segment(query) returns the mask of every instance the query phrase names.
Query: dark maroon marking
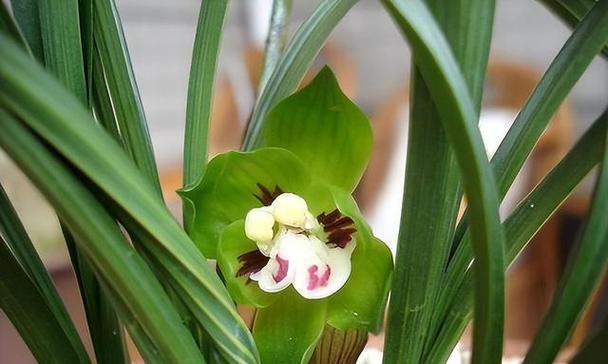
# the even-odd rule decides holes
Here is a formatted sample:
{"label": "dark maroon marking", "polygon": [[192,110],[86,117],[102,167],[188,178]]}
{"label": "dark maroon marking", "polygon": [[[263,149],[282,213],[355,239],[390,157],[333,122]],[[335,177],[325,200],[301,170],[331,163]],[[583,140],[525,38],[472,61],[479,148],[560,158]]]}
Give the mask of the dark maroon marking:
{"label": "dark maroon marking", "polygon": [[326,244],[332,244],[341,248],[344,248],[352,239],[352,234],[356,232],[354,226],[354,222],[350,217],[342,215],[338,209],[335,209],[327,215],[323,212],[317,216],[317,220],[323,225],[325,231],[328,235]]}
{"label": "dark maroon marking", "polygon": [[317,216],[317,220],[324,225],[326,225],[330,224],[340,217],[341,216],[342,216],[339,210],[335,208],[332,212],[327,215],[323,212],[319,215]]}
{"label": "dark maroon marking", "polygon": [[243,254],[238,257],[238,261],[242,264],[241,268],[237,271],[236,276],[237,277],[250,274],[259,272],[268,262],[270,258],[263,255],[260,251],[256,249]]}
{"label": "dark maroon marking", "polygon": [[284,192],[277,184],[272,192],[270,190],[260,183],[256,183],[256,184],[260,191],[259,194],[252,194],[265,206],[270,206],[275,199]]}

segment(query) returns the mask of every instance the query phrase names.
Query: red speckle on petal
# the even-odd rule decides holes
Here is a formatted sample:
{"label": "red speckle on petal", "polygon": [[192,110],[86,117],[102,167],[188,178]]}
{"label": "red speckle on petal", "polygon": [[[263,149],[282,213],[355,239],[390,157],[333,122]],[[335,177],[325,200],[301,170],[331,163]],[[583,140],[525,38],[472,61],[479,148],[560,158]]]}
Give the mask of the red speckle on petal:
{"label": "red speckle on petal", "polygon": [[313,265],[308,268],[309,280],[307,290],[313,290],[317,288],[327,286],[331,273],[331,269],[329,265],[326,265],[326,268],[323,274],[319,277],[317,273],[318,271],[318,265]]}
{"label": "red speckle on petal", "polygon": [[278,261],[279,267],[277,272],[273,277],[276,283],[278,283],[283,280],[286,276],[288,271],[289,265],[289,261],[281,258],[277,255],[276,258],[277,263]]}

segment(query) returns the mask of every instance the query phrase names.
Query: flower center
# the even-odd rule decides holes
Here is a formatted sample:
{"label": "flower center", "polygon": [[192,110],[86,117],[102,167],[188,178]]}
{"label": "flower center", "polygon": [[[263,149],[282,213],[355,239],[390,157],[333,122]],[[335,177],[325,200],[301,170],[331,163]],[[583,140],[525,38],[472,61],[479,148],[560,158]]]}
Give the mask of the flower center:
{"label": "flower center", "polygon": [[291,284],[305,298],[322,298],[332,294],[343,286],[350,274],[350,257],[355,247],[353,235],[356,231],[353,220],[336,209],[327,214],[323,212],[315,218],[309,210],[306,201],[301,197],[292,193],[286,193],[277,185],[272,192],[259,183],[260,194],[255,196],[264,206],[251,209],[247,214],[245,220],[245,235],[257,244],[257,249],[242,254],[237,258],[242,265],[235,276],[248,275],[249,281],[257,281],[260,288],[267,292],[278,292]]}

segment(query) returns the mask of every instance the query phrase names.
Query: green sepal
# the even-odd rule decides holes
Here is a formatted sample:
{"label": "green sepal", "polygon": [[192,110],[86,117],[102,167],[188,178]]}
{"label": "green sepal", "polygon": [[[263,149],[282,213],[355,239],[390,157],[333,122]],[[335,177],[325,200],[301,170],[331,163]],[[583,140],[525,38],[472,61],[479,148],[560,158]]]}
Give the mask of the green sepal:
{"label": "green sepal", "polygon": [[186,209],[190,209],[192,221],[188,225],[190,229],[189,234],[194,242],[207,258],[215,258],[220,235],[226,226],[237,220],[244,218],[251,208],[263,206],[255,197],[259,193],[258,182],[271,190],[278,185],[286,192],[301,193],[310,183],[310,177],[302,163],[293,153],[281,148],[264,148],[251,152],[243,152],[231,151],[218,155],[209,162],[205,174],[194,186],[178,191],[184,202]]}
{"label": "green sepal", "polygon": [[351,259],[353,269],[350,276],[344,287],[329,298],[328,313],[328,324],[341,330],[354,329],[365,329],[371,332],[378,332],[382,325],[388,294],[393,266],[392,255],[388,247],[380,240],[374,237],[351,195],[337,188],[330,189],[335,204],[342,214],[350,217],[354,220],[357,231],[353,236],[357,244]]}
{"label": "green sepal", "polygon": [[358,183],[369,159],[373,140],[371,126],[367,117],[358,107],[343,94],[330,68],[324,67],[309,85],[277,104],[269,113],[261,133],[261,147],[280,147],[290,150],[301,159],[315,181],[340,187],[351,193]]}
{"label": "green sepal", "polygon": [[308,300],[301,297],[293,288],[289,286],[271,307],[258,310],[253,327],[253,336],[260,355],[262,364],[273,364],[277,363],[290,364],[307,364],[315,350],[316,344],[322,334],[326,320],[326,300]]}
{"label": "green sepal", "polygon": [[237,304],[246,304],[258,308],[266,307],[275,302],[278,297],[283,292],[273,293],[268,293],[261,290],[256,281],[248,281],[248,276],[236,277],[236,274],[243,264],[237,260],[239,256],[257,248],[256,244],[245,236],[244,221],[242,218],[226,227],[221,236],[217,252],[217,261],[225,280],[226,286],[231,296]]}

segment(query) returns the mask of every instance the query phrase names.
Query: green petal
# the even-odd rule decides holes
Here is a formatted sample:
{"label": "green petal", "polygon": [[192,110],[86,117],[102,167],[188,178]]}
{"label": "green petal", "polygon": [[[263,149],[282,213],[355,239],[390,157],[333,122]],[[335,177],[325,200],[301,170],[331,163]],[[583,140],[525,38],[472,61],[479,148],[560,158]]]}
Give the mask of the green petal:
{"label": "green petal", "polygon": [[256,282],[248,282],[248,276],[235,277],[237,272],[243,264],[238,261],[238,257],[244,253],[257,249],[256,244],[245,236],[244,227],[244,221],[242,219],[233,223],[226,227],[221,236],[219,246],[217,252],[217,261],[225,280],[226,285],[232,298],[239,304],[247,304],[259,308],[267,307],[276,300],[280,293],[273,294],[262,291]]}
{"label": "green petal", "polygon": [[242,152],[232,151],[220,154],[210,161],[202,179],[195,185],[179,192],[182,197],[187,208],[191,210],[192,221],[188,225],[190,229],[189,233],[192,239],[207,258],[215,257],[220,234],[225,227],[233,222],[244,218],[251,208],[260,207],[261,203],[255,198],[254,194],[259,194],[259,190],[256,184],[260,183],[271,190],[278,185],[286,192],[301,193],[310,183],[310,177],[302,163],[293,153],[281,148],[265,148],[250,152]]}
{"label": "green petal", "polygon": [[368,119],[364,113],[343,94],[331,70],[325,66],[308,86],[282,101],[269,113],[264,126],[261,144],[265,146],[282,147],[295,153],[304,163],[316,180],[341,187],[350,192],[354,190],[366,166],[370,155],[372,143],[372,130]]}
{"label": "green petal", "polygon": [[303,364],[308,362],[323,331],[326,319],[326,300],[308,300],[301,297],[290,287],[272,306],[259,310],[256,316],[253,329],[253,335],[260,354],[262,364],[273,364],[277,363],[290,364]]}
{"label": "green petal", "polygon": [[352,271],[348,281],[342,289],[329,298],[328,313],[328,323],[332,326],[342,330],[363,328],[372,332],[378,332],[382,324],[388,293],[393,265],[391,252],[383,242],[373,236],[369,227],[363,218],[355,202],[350,194],[333,187],[331,192],[337,207],[341,213],[350,217],[355,221],[357,232],[354,236],[357,244],[352,256]]}

